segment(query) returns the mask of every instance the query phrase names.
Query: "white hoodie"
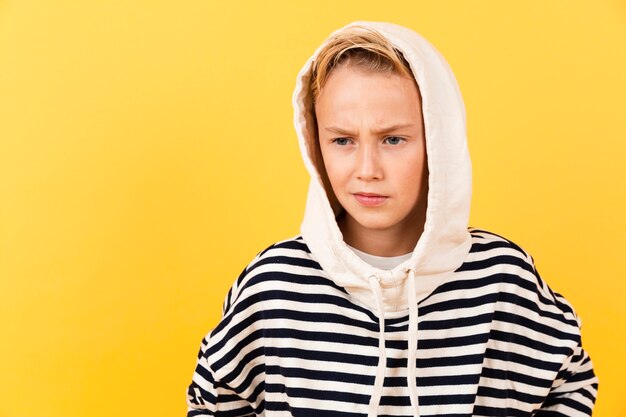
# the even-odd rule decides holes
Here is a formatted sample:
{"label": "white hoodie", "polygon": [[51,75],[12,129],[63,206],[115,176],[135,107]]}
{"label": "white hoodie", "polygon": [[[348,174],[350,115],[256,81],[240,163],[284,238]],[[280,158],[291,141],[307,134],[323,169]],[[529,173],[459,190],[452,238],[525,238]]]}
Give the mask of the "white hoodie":
{"label": "white hoodie", "polygon": [[581,346],[578,319],[570,305],[544,283],[536,271],[529,255],[505,238],[468,227],[471,187],[471,166],[467,147],[464,104],[452,71],[436,49],[412,30],[389,23],[360,21],[344,27],[363,26],[378,31],[400,50],[410,65],[421,94],[429,175],[427,210],[423,232],[409,259],[391,270],[378,269],[365,262],[346,245],[335,218],[339,207],[332,207],[317,168],[323,164],[316,150],[310,83],[312,65],[323,43],[301,69],[293,97],[295,125],[304,161],[311,176],[301,236],[278,243],[261,252],[236,281],[224,304],[224,319],[203,341],[194,377],[188,392],[189,415],[318,415],[322,416],[529,415],[545,409],[557,415],[590,415],[598,386],[590,361]]}
{"label": "white hoodie", "polygon": [[377,30],[402,52],[412,69],[421,93],[429,173],[427,212],[423,233],[409,261],[389,271],[377,270],[357,257],[344,242],[317,168],[323,161],[316,160],[314,124],[309,86],[312,63],[325,43],[320,46],[299,73],[293,100],[295,111],[295,124],[305,164],[311,176],[305,214],[301,230],[303,238],[322,267],[332,275],[334,281],[348,290],[357,299],[373,309],[378,307],[366,278],[374,274],[381,279],[386,311],[407,308],[407,269],[412,269],[419,277],[417,288],[418,298],[427,295],[463,263],[470,248],[470,235],[467,229],[471,194],[471,167],[466,139],[465,110],[457,83],[446,61],[425,39],[409,29],[389,23],[369,22],[355,22],[345,27],[360,25]]}

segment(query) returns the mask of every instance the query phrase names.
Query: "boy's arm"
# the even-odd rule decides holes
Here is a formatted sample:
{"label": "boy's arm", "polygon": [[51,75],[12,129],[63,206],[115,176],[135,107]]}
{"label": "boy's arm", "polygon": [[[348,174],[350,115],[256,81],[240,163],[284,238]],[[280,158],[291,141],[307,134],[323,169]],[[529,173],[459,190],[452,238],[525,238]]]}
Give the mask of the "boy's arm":
{"label": "boy's arm", "polygon": [[[221,342],[220,346],[228,340],[228,330],[236,320],[221,330],[216,339],[212,337],[213,332],[209,333],[202,341],[192,381],[188,388],[187,395],[188,412],[186,417],[209,416],[246,417],[256,415],[249,401],[240,396],[227,384],[215,377],[214,373],[209,363],[207,351],[211,340]],[[258,254],[253,261],[243,270],[229,291],[222,306],[222,320],[230,312],[241,289],[246,276],[254,264],[265,251]]]}
{"label": "boy's arm", "polygon": [[248,402],[240,397],[226,385],[215,380],[206,358],[204,350],[207,345],[203,343],[204,347],[201,347],[192,381],[188,388],[187,399],[188,410],[187,417],[206,416],[217,416],[226,415],[232,417],[254,416],[254,411]]}
{"label": "boy's arm", "polygon": [[541,406],[532,416],[536,417],[591,417],[597,395],[598,385],[598,379],[594,372],[593,365],[588,354],[582,347],[581,320],[576,314],[573,308],[563,296],[551,290],[539,274],[533,259],[528,253],[524,251],[528,260],[532,267],[534,272],[540,283],[540,287],[546,290],[551,297],[564,313],[572,323],[572,330],[577,336],[577,344],[571,354],[563,364],[557,376],[547,397]]}
{"label": "boy's arm", "polygon": [[592,363],[588,355],[583,349],[580,342],[569,359],[564,365],[559,373],[550,393],[540,409],[533,415],[536,417],[584,417],[591,416],[597,395],[598,385],[598,380],[594,372]]}

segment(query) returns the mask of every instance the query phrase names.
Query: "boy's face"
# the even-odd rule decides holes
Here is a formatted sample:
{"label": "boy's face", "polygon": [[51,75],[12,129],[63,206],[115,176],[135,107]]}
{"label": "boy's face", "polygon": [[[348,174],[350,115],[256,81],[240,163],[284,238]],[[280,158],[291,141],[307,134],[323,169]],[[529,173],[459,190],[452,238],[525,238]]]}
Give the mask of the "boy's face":
{"label": "boy's face", "polygon": [[345,221],[350,223],[351,229],[366,233],[372,231],[388,230],[409,233],[423,227],[427,195],[427,164],[420,95],[414,80],[392,74],[368,72],[344,65],[333,70],[319,96],[315,105],[320,146],[325,168],[334,193],[347,214]]}

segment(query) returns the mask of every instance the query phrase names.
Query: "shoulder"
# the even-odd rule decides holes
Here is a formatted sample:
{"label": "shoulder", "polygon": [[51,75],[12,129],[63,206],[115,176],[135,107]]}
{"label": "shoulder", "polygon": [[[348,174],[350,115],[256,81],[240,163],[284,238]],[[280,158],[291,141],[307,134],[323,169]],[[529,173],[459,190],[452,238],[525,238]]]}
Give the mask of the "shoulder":
{"label": "shoulder", "polygon": [[318,262],[314,260],[308,247],[300,235],[299,235],[294,237],[271,244],[259,252],[240,274],[229,291],[224,302],[223,313],[227,314],[235,305],[245,299],[249,300],[246,305],[261,297],[279,296],[278,292],[295,291],[302,285],[309,285],[322,283],[326,284],[328,280],[322,280],[323,271]]}
{"label": "shoulder", "polygon": [[460,270],[469,270],[488,272],[486,271],[504,270],[523,275],[534,275],[536,271],[534,265],[533,258],[523,248],[512,241],[492,232],[476,228],[468,228],[471,238],[471,246],[467,257]]}
{"label": "shoulder", "polygon": [[299,235],[294,237],[274,243],[259,252],[245,269],[244,272],[249,274],[256,269],[266,265],[272,265],[279,269],[282,267],[288,268],[289,265],[316,268],[321,268],[318,263],[313,260],[310,250],[300,234]]}
{"label": "shoulder", "polygon": [[473,228],[469,228],[468,230],[471,236],[472,245],[471,246],[470,253],[490,252],[500,254],[506,254],[517,257],[532,264],[532,257],[520,246],[514,242],[498,234],[483,229]]}
{"label": "shoulder", "polygon": [[581,324],[572,306],[562,295],[552,289],[539,273],[533,258],[522,246],[498,234],[478,228],[469,228],[472,239],[472,244],[468,258],[460,270],[474,271],[482,276],[488,275],[494,280],[500,283],[505,290],[504,297],[509,297],[509,292],[521,298],[510,297],[515,304],[526,305],[539,312],[552,312],[548,315],[558,317],[561,321],[577,327]]}
{"label": "shoulder", "polygon": [[[320,297],[339,291],[312,256],[301,235],[269,245],[259,252],[243,270],[232,285],[224,301],[222,318],[207,338],[206,355],[214,357],[210,361],[217,361],[214,369],[220,368],[225,361],[232,364],[238,363],[236,356],[247,344],[257,345],[265,330],[277,318],[292,318],[294,313],[306,310],[306,305],[311,305]],[[223,357],[229,360],[222,359],[219,352],[232,352]]]}

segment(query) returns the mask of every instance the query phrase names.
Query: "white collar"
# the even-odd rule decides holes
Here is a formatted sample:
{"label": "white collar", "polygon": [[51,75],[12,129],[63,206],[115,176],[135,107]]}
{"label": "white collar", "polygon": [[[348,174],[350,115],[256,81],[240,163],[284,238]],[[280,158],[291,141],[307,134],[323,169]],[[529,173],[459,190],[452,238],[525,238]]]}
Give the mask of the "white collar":
{"label": "white collar", "polygon": [[412,252],[402,255],[389,257],[373,255],[359,250],[347,244],[346,245],[353,251],[363,260],[376,268],[383,270],[391,270],[406,260],[410,259]]}

